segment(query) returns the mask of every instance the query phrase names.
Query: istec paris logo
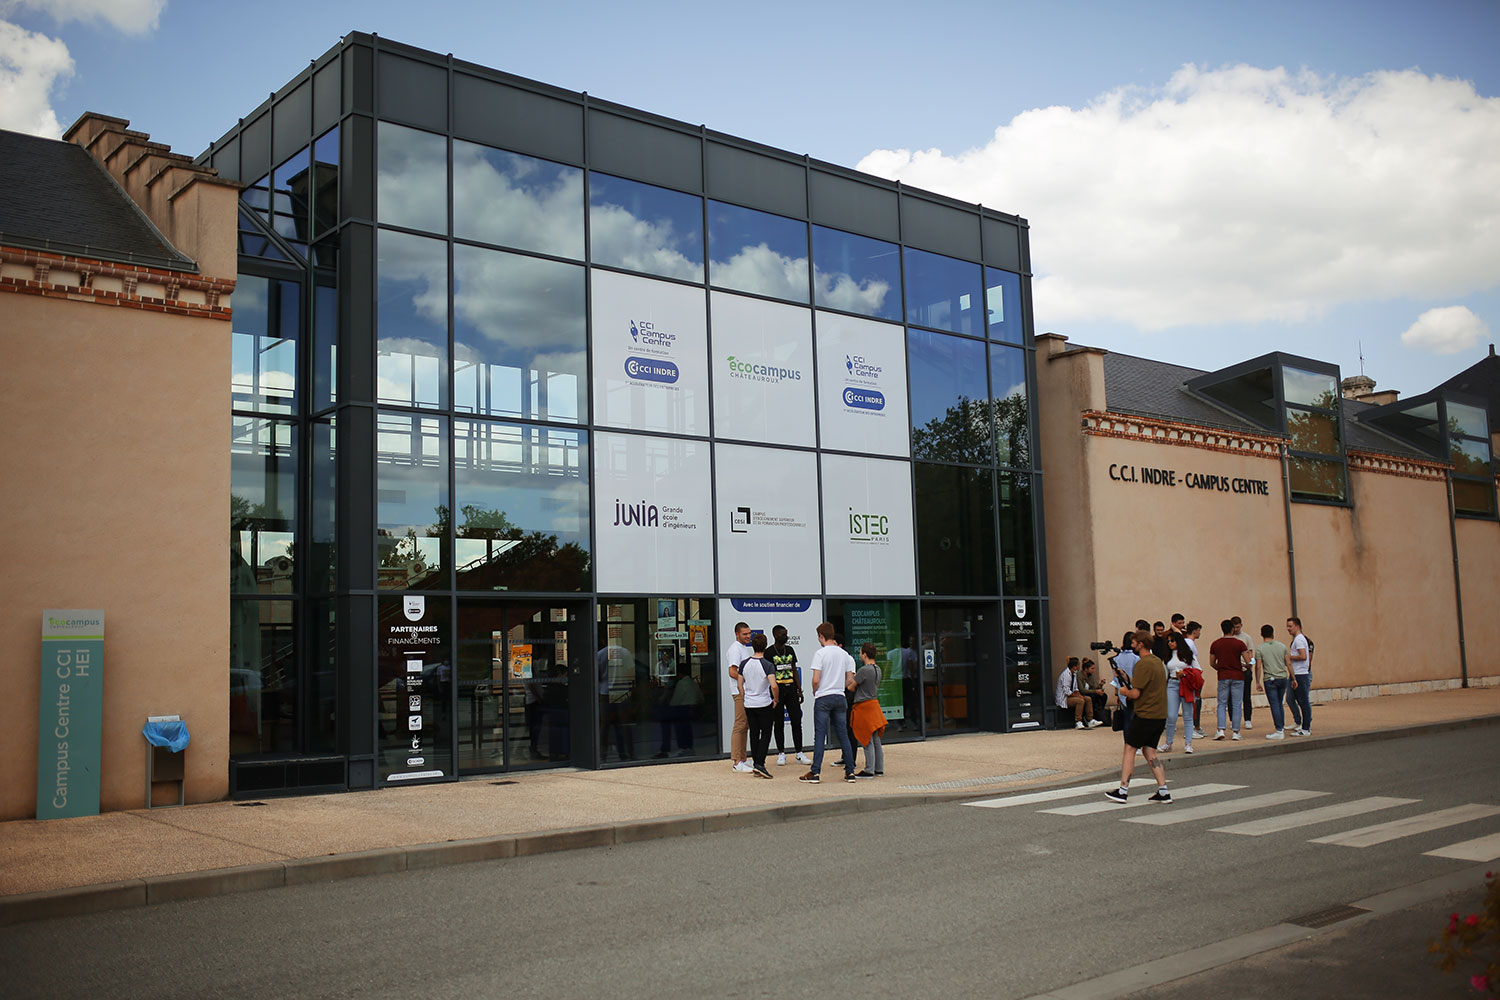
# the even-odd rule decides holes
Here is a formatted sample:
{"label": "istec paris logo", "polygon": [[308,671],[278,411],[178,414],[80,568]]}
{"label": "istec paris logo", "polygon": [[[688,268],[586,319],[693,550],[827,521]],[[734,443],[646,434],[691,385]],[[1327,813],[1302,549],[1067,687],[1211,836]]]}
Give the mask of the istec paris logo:
{"label": "istec paris logo", "polygon": [[888,545],[890,540],[890,531],[889,516],[884,514],[856,512],[851,506],[848,510],[848,540],[853,543]]}

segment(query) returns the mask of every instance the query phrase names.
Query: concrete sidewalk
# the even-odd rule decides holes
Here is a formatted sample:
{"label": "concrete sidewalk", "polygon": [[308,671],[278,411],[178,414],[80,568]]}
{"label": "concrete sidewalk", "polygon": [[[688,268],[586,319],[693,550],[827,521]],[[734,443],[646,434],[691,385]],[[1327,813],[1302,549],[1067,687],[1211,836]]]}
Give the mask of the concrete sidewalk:
{"label": "concrete sidewalk", "polygon": [[[731,772],[726,761],[663,764],[605,771],[556,770],[483,776],[448,784],[112,813],[75,819],[0,822],[0,926],[45,917],[318,880],[695,833],[836,813],[972,798],[1016,789],[1062,785],[1117,772],[1122,740],[1106,726],[1094,730],[962,735],[887,746],[887,775],[847,785],[828,759],[820,786],[795,781],[805,767],[770,765],[776,781]],[[1315,736],[1268,743],[1269,710],[1256,710],[1257,727],[1241,742],[1196,741],[1196,755],[1169,754],[1168,773],[1209,763],[1224,753],[1286,753],[1338,741],[1387,738],[1425,727],[1447,728],[1500,721],[1500,687],[1339,701],[1315,706]]]}

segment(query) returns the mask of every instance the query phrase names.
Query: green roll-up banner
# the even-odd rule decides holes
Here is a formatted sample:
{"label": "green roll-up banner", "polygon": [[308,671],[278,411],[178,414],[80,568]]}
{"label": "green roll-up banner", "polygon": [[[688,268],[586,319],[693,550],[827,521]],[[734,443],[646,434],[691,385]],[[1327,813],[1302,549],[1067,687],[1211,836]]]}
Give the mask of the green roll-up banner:
{"label": "green roll-up banner", "polygon": [[37,819],[62,818],[98,814],[100,799],[104,610],[45,610],[43,616],[37,799]]}

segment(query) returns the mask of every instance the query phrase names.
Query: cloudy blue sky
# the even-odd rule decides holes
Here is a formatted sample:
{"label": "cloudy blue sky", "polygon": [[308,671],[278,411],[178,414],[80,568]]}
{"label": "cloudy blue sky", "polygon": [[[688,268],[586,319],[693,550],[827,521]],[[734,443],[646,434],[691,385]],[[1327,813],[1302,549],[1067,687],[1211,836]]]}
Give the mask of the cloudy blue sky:
{"label": "cloudy blue sky", "polygon": [[86,109],[121,116],[177,149],[194,155],[350,29],[366,31],[1016,213],[1032,224],[1036,326],[1081,342],[1212,369],[1273,349],[1303,354],[1359,370],[1408,395],[1425,390],[1481,357],[1500,327],[1500,9],[1496,0],[1210,3],[1154,2],[783,1],[728,5],[645,0],[631,4],[278,0],[238,5],[200,0],[0,0],[0,127],[56,135]]}

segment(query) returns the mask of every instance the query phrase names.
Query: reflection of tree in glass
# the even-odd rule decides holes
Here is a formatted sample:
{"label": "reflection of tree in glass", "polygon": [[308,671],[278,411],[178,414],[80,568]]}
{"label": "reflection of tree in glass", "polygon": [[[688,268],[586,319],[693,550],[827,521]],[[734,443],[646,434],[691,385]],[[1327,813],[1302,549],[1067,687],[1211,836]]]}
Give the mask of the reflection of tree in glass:
{"label": "reflection of tree in glass", "polygon": [[963,396],[940,417],[934,418],[922,427],[913,429],[912,447],[914,456],[977,464],[991,464],[990,439],[993,432],[999,464],[1026,465],[1029,459],[1028,409],[1025,395],[1015,394],[988,403]]}
{"label": "reflection of tree in glass", "polygon": [[407,571],[408,579],[413,581],[426,575],[430,570],[426,555],[421,546],[414,528],[408,527],[404,536],[397,536],[387,529],[378,529],[379,560],[378,564],[380,568],[399,568]]}
{"label": "reflection of tree in glass", "polygon": [[[460,589],[490,589],[560,591],[588,589],[589,552],[574,542],[560,543],[557,535],[538,531],[526,532],[512,522],[504,511],[468,504],[459,508],[462,519],[455,534],[457,539],[485,541],[485,553],[457,567]],[[435,510],[438,521],[428,531],[440,537],[446,533],[450,519],[449,509],[441,504]]]}
{"label": "reflection of tree in glass", "polygon": [[1292,494],[1320,499],[1345,500],[1345,486],[1342,462],[1293,457],[1290,461],[1289,477]]}

